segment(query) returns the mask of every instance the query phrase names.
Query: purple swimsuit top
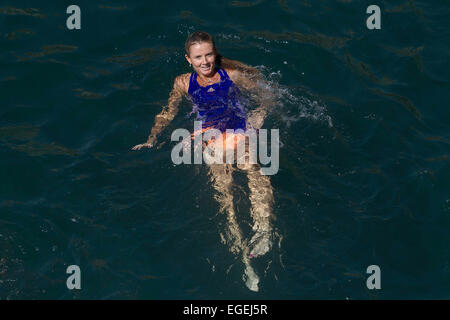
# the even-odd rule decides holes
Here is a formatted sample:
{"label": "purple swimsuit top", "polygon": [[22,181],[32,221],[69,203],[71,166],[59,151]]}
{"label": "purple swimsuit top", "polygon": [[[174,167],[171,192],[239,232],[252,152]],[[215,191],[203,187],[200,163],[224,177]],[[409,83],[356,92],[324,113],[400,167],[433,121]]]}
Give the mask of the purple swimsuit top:
{"label": "purple swimsuit top", "polygon": [[240,104],[239,99],[240,91],[232,81],[224,69],[221,68],[217,70],[221,78],[220,82],[204,87],[200,86],[197,81],[197,73],[193,72],[190,77],[189,87],[188,92],[193,100],[194,106],[193,112],[197,111],[197,119],[203,121],[202,128],[214,128],[224,132],[228,129],[241,129],[245,130],[246,126],[246,115],[245,108]]}

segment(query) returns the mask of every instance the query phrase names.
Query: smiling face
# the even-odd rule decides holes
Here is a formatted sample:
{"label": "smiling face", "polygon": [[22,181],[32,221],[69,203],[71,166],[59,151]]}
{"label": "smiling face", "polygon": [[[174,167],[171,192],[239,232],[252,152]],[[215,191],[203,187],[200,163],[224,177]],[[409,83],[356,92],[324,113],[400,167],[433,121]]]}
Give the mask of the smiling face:
{"label": "smiling face", "polygon": [[185,56],[187,60],[193,67],[197,74],[201,75],[205,77],[210,77],[214,75],[215,71],[215,63],[217,54],[211,42],[201,42],[192,44],[189,49],[189,55],[186,54]]}

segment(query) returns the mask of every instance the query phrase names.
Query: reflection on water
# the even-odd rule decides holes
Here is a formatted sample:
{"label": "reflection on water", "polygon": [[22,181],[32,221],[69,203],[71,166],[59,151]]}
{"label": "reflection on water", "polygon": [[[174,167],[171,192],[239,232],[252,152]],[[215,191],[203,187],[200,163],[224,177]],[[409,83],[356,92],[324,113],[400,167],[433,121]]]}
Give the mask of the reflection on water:
{"label": "reflection on water", "polygon": [[346,38],[333,37],[327,36],[323,34],[304,34],[297,32],[274,33],[267,31],[262,32],[260,31],[251,31],[247,33],[255,37],[270,40],[277,40],[292,41],[300,43],[311,44],[318,46],[322,48],[330,50],[336,47],[339,48],[343,47],[350,39]]}
{"label": "reflection on water", "polygon": [[47,16],[45,14],[41,13],[40,9],[34,8],[23,8],[25,9],[19,8],[15,8],[10,6],[6,8],[0,8],[0,14],[13,15],[22,15],[36,17],[43,19]]}
{"label": "reflection on water", "polygon": [[105,60],[107,62],[117,63],[121,64],[125,66],[133,66],[137,65],[142,64],[163,55],[168,50],[165,48],[142,48],[132,53],[128,54],[114,56]]}
{"label": "reflection on water", "polygon": [[9,40],[13,40],[20,39],[22,36],[27,35],[32,35],[36,33],[31,30],[32,29],[21,29],[5,34],[4,37]]}
{"label": "reflection on water", "polygon": [[17,57],[18,61],[26,61],[31,59],[59,53],[65,53],[72,52],[78,49],[79,48],[75,46],[65,45],[47,45],[42,47],[40,52],[26,52],[24,56]]}
{"label": "reflection on water", "polygon": [[409,111],[419,120],[421,120],[422,116],[418,110],[408,98],[395,94],[385,92],[385,91],[378,89],[374,89],[370,91],[372,91],[376,94],[378,94],[387,97],[396,101],[406,108]]}
{"label": "reflection on water", "polygon": [[78,97],[85,99],[100,99],[104,98],[104,96],[100,94],[92,92],[86,91],[84,89],[80,88],[73,89],[74,92],[79,92],[75,95]]}
{"label": "reflection on water", "polygon": [[393,80],[386,76],[383,76],[381,80],[376,77],[370,69],[370,67],[366,64],[360,61],[358,61],[354,58],[348,53],[346,53],[346,61],[355,72],[367,78],[374,83],[377,84],[384,86],[389,86],[396,83],[397,82]]}
{"label": "reflection on water", "polygon": [[229,4],[230,6],[235,7],[252,7],[257,5],[261,3],[262,1],[263,0],[258,0],[256,1],[252,1],[254,2],[248,1],[231,1]]}

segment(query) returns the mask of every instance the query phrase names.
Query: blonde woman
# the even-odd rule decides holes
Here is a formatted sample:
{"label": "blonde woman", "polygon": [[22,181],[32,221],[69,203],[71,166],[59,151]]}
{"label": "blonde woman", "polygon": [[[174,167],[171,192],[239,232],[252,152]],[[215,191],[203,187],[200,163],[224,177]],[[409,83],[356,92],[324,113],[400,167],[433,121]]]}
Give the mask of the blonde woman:
{"label": "blonde woman", "polygon": [[[153,147],[157,140],[157,136],[174,118],[178,111],[178,106],[184,96],[188,97],[193,103],[198,119],[202,120],[202,131],[214,128],[220,130],[224,135],[224,144],[228,150],[236,147],[236,142],[243,138],[243,134],[225,135],[226,129],[245,130],[249,128],[260,129],[268,108],[274,102],[271,92],[256,84],[262,78],[257,70],[237,61],[226,59],[219,55],[212,36],[205,32],[198,31],[189,35],[185,45],[186,59],[195,72],[180,75],[176,78],[166,107],[156,116],[154,125],[146,143],[136,145],[131,149],[136,150]],[[227,215],[228,226],[225,235],[221,234],[222,239],[229,247],[230,251],[237,255],[241,255],[245,268],[243,279],[250,290],[258,291],[259,279],[250,264],[250,260],[264,254],[269,251],[272,245],[273,193],[269,177],[261,174],[259,165],[246,163],[235,166],[228,164],[215,164],[209,165],[209,174],[212,185],[216,192],[215,197],[219,204],[221,212]],[[232,175],[235,170],[243,170],[247,173],[254,233],[249,241],[244,238],[236,220],[232,190]],[[259,97],[259,107],[249,115],[239,100],[241,90],[248,90]],[[209,146],[215,142],[210,140]]]}

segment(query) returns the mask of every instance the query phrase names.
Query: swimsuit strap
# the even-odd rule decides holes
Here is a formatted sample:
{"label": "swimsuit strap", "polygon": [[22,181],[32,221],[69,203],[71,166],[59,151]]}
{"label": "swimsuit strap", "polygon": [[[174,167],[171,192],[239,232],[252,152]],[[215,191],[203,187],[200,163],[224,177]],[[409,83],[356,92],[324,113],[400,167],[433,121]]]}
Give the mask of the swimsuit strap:
{"label": "swimsuit strap", "polygon": [[189,86],[188,92],[190,93],[198,89],[198,85],[199,86],[196,80],[197,79],[197,75],[196,72],[192,72],[190,77]]}
{"label": "swimsuit strap", "polygon": [[226,69],[221,68],[219,69],[218,70],[220,77],[221,75],[222,80],[230,79],[230,78],[225,70]]}
{"label": "swimsuit strap", "polygon": [[222,72],[222,69],[217,69],[218,74],[219,73],[221,80],[222,82],[224,80],[224,76]]}
{"label": "swimsuit strap", "polygon": [[192,72],[190,78],[190,84],[194,84],[194,85],[196,84],[197,74],[196,72]]}

